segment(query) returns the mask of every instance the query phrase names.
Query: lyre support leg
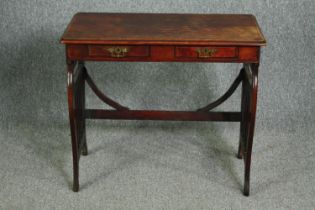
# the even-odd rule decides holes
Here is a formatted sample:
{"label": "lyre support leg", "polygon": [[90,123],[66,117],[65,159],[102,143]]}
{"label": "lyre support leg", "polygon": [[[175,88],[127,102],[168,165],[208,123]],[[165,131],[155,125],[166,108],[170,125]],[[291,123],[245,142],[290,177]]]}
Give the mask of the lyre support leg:
{"label": "lyre support leg", "polygon": [[247,85],[244,92],[247,97],[245,107],[246,105],[244,116],[244,135],[245,140],[243,150],[243,154],[245,165],[244,188],[244,195],[249,196],[250,188],[250,176],[251,158],[253,141],[255,125],[256,112],[257,102],[258,80],[258,72],[259,64],[245,64],[245,76],[244,80],[248,79],[248,83],[244,82],[249,85]]}
{"label": "lyre support leg", "polygon": [[86,128],[85,109],[85,81],[87,72],[83,61],[79,61],[78,71],[77,84],[77,100],[76,106],[78,111],[78,115],[80,116],[78,119],[78,125],[79,127],[78,132],[80,132],[78,135],[80,139],[79,140],[79,144],[80,142],[79,148],[81,152],[82,155],[86,156],[88,153],[87,143],[86,138]]}
{"label": "lyre support leg", "polygon": [[246,91],[249,89],[249,84],[245,77],[245,71],[244,66],[241,70],[242,79],[241,94],[241,118],[240,127],[239,144],[237,156],[240,160],[241,159],[243,158],[244,144],[246,136],[246,127],[245,116],[248,110],[246,104],[248,104],[248,99]]}
{"label": "lyre support leg", "polygon": [[70,122],[71,140],[72,145],[73,165],[73,191],[76,192],[79,190],[79,148],[77,134],[77,128],[76,121],[77,115],[75,109],[75,98],[74,93],[75,95],[74,80],[74,70],[76,62],[71,60],[67,60],[67,88],[68,102],[69,118]]}

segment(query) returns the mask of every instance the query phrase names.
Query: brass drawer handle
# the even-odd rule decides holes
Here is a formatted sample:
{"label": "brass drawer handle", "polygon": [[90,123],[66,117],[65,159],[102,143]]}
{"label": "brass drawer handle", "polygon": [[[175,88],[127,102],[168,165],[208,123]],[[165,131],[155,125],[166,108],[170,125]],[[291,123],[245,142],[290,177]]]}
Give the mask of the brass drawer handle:
{"label": "brass drawer handle", "polygon": [[127,55],[128,51],[129,51],[127,47],[113,47],[109,48],[106,48],[107,51],[109,51],[111,56],[114,57],[118,58],[125,57]]}
{"label": "brass drawer handle", "polygon": [[199,48],[197,48],[196,51],[198,55],[199,58],[208,58],[213,56],[217,51],[217,49],[200,48]]}

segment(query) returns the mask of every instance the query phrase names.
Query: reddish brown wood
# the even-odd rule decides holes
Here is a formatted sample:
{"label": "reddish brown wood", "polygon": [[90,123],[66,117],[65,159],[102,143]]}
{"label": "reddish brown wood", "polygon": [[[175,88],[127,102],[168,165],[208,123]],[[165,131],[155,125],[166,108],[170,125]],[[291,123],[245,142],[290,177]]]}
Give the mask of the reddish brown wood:
{"label": "reddish brown wood", "polygon": [[[239,55],[238,59],[244,63],[258,63],[259,61],[260,52],[260,48],[256,47],[243,47],[239,48]],[[246,62],[246,61],[250,61],[251,62]]]}
{"label": "reddish brown wood", "polygon": [[[265,40],[254,16],[250,15],[212,14],[182,14],[108,13],[78,13],[73,18],[61,39],[62,43],[66,44],[66,48],[68,80],[68,102],[73,158],[73,191],[79,191],[79,164],[80,152],[87,155],[87,147],[85,133],[85,119],[165,120],[204,121],[219,121],[240,122],[240,131],[238,157],[244,159],[245,166],[244,187],[244,195],[249,195],[249,186],[251,158],[254,131],[257,100],[258,70],[260,55],[260,48],[266,44]],[[228,91],[216,101],[196,111],[174,111],[130,110],[114,101],[100,91],[89,76],[84,65],[84,61],[101,61],[170,62],[223,62],[244,63],[244,67]],[[208,112],[218,106],[230,97],[241,82],[242,89],[241,112]],[[85,81],[89,84],[93,91],[102,101],[115,108],[116,110],[85,109]],[[74,71],[76,63],[79,63],[77,71]],[[111,48],[118,49],[114,54]]]}
{"label": "reddish brown wood", "polygon": [[61,40],[63,44],[140,44],[163,45],[168,44],[172,45],[177,44],[197,44],[241,46],[261,46],[265,45],[265,40],[253,15],[235,14],[177,14],[127,13],[77,13],[73,18],[67,28]]}
{"label": "reddish brown wood", "polygon": [[245,124],[244,126],[246,127],[245,132],[245,142],[244,155],[245,167],[244,188],[244,195],[248,196],[249,195],[250,187],[250,174],[251,158],[253,141],[255,125],[256,113],[257,102],[258,80],[258,70],[259,64],[247,64],[244,69],[251,72],[251,77],[250,86],[247,90],[247,94],[248,100],[246,105],[244,106],[247,106],[246,111],[247,113],[244,114],[245,120]]}
{"label": "reddish brown wood", "polygon": [[[86,45],[80,44],[76,45],[70,44],[67,47],[67,53],[70,58],[76,60],[99,61],[131,61],[152,62],[150,61],[159,62],[165,61],[180,62],[226,62],[249,63],[255,63],[259,62],[259,47],[222,47],[206,45],[207,46],[180,46],[176,45],[172,46],[162,45],[139,46],[129,45],[111,45],[117,47],[129,47],[130,51],[123,57],[115,58],[117,57],[111,57],[109,53],[101,50],[110,46],[108,45]],[[199,58],[195,52],[194,53],[195,49],[202,47],[201,48],[217,49],[219,51],[212,56],[208,58]]]}
{"label": "reddish brown wood", "polygon": [[75,105],[74,103],[76,119],[77,133],[77,137],[79,154],[86,156],[88,153],[86,138],[86,126],[84,114],[85,108],[85,80],[87,72],[84,66],[84,61],[79,61],[78,64],[76,71],[76,74],[74,78],[74,91]]}
{"label": "reddish brown wood", "polygon": [[244,186],[244,195],[248,196],[250,187],[250,172],[251,158],[253,139],[254,136],[255,120],[257,101],[258,79],[258,64],[245,64],[242,70],[242,91],[241,112],[240,135],[239,141],[238,158],[244,158],[245,167]]}
{"label": "reddish brown wood", "polygon": [[[120,45],[119,47],[128,49],[128,52],[127,52],[125,57],[148,57],[150,52],[149,50],[149,46],[145,46],[127,45]],[[107,50],[110,48],[117,47],[117,45],[89,45],[88,48],[88,52],[89,56],[93,56],[112,57],[110,52]]]}
{"label": "reddish brown wood", "polygon": [[239,145],[237,157],[240,159],[242,159],[244,155],[246,136],[246,126],[245,126],[247,121],[246,117],[248,114],[248,105],[247,107],[248,101],[248,96],[247,91],[250,87],[250,82],[248,78],[247,79],[245,71],[245,67],[243,67],[240,73],[242,77],[242,81],[241,98],[241,121],[240,126]]}
{"label": "reddish brown wood", "polygon": [[153,120],[176,121],[223,121],[236,122],[240,122],[241,116],[240,112],[205,112],[183,111],[168,111],[146,110],[128,110],[124,111],[106,110],[90,109],[86,109],[85,115],[87,119],[114,119],[137,120]]}
{"label": "reddish brown wood", "polygon": [[[175,49],[175,57],[182,58],[197,58],[202,59],[221,58],[234,58],[237,56],[237,52],[238,48],[234,47],[224,47],[204,46],[203,47],[197,46],[191,46],[193,47],[187,46],[177,46]],[[215,50],[215,52],[212,56],[208,58],[206,57],[202,57],[200,58],[197,52],[200,49],[204,49]]]}
{"label": "reddish brown wood", "polygon": [[69,60],[67,60],[67,69],[68,79],[67,86],[68,102],[69,118],[70,122],[71,140],[72,144],[73,164],[73,191],[76,192],[79,190],[79,178],[78,180],[79,174],[79,153],[77,135],[76,116],[74,104],[75,104],[74,91],[74,83],[73,85],[74,76],[73,78],[74,69],[76,62]]}

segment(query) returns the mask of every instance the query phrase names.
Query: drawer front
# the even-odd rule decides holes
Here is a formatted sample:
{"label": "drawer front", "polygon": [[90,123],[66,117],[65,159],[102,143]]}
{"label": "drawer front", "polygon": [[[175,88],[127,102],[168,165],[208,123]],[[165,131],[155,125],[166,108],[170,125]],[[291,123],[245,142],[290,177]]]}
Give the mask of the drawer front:
{"label": "drawer front", "polygon": [[236,58],[238,53],[236,47],[210,47],[212,46],[207,47],[203,47],[195,46],[197,47],[185,46],[177,46],[179,47],[175,47],[175,57],[180,58],[190,58],[205,59],[209,59],[213,58],[217,59],[222,58]]}
{"label": "drawer front", "polygon": [[[233,47],[227,46],[192,46],[184,45],[186,46],[172,45],[100,45],[70,44],[66,46],[66,50],[68,59],[75,60],[104,61],[150,61],[154,62],[159,61],[182,62],[239,62],[237,63],[259,62],[260,47],[247,47],[237,46]],[[108,49],[116,47],[122,47],[118,50]],[[126,46],[127,50],[124,49]]]}
{"label": "drawer front", "polygon": [[149,46],[138,46],[126,45],[122,46],[118,45],[89,45],[88,48],[89,56],[99,56],[111,58],[119,58],[138,57],[148,57],[150,53],[150,51]]}

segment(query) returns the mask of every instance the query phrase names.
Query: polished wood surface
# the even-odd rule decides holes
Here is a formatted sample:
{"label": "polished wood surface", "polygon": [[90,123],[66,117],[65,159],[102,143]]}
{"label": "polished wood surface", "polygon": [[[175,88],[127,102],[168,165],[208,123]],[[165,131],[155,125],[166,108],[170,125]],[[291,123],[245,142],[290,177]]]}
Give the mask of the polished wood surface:
{"label": "polished wood surface", "polygon": [[[259,53],[260,47],[250,47],[246,46],[230,47],[221,47],[209,45],[200,46],[194,45],[167,45],[169,46],[161,45],[102,45],[80,44],[68,44],[66,49],[68,58],[74,60],[99,61],[127,61],[158,62],[168,61],[177,62],[218,62],[255,63],[259,62]],[[107,50],[113,48],[127,49],[127,52],[123,53],[118,57]],[[196,52],[201,49],[201,53]],[[206,54],[208,51],[213,53]]]}
{"label": "polished wood surface", "polygon": [[78,44],[82,43],[87,44],[160,44],[198,44],[221,45],[263,46],[266,42],[260,30],[255,17],[251,15],[221,14],[171,14],[131,13],[77,13],[72,19],[60,41],[65,44]]}
{"label": "polished wood surface", "polygon": [[[68,83],[67,87],[68,93],[68,104],[71,136],[73,160],[73,191],[79,191],[79,156],[88,154],[85,130],[85,120],[90,119],[145,120],[202,121],[224,121],[240,123],[240,132],[237,157],[244,159],[245,166],[244,177],[244,195],[249,195],[251,158],[255,124],[258,86],[258,70],[260,59],[260,49],[266,42],[253,15],[169,14],[93,13],[78,13],[73,18],[61,39],[62,43],[66,44],[66,52]],[[164,62],[205,62],[244,63],[243,67],[235,80],[227,91],[216,100],[194,111],[132,110],[124,106],[102,93],[89,74],[83,61],[105,61]],[[242,85],[241,108],[239,112],[213,112],[212,110],[226,101],[236,90],[239,85]],[[85,107],[85,83],[89,86],[96,96],[113,109],[89,109]]]}

